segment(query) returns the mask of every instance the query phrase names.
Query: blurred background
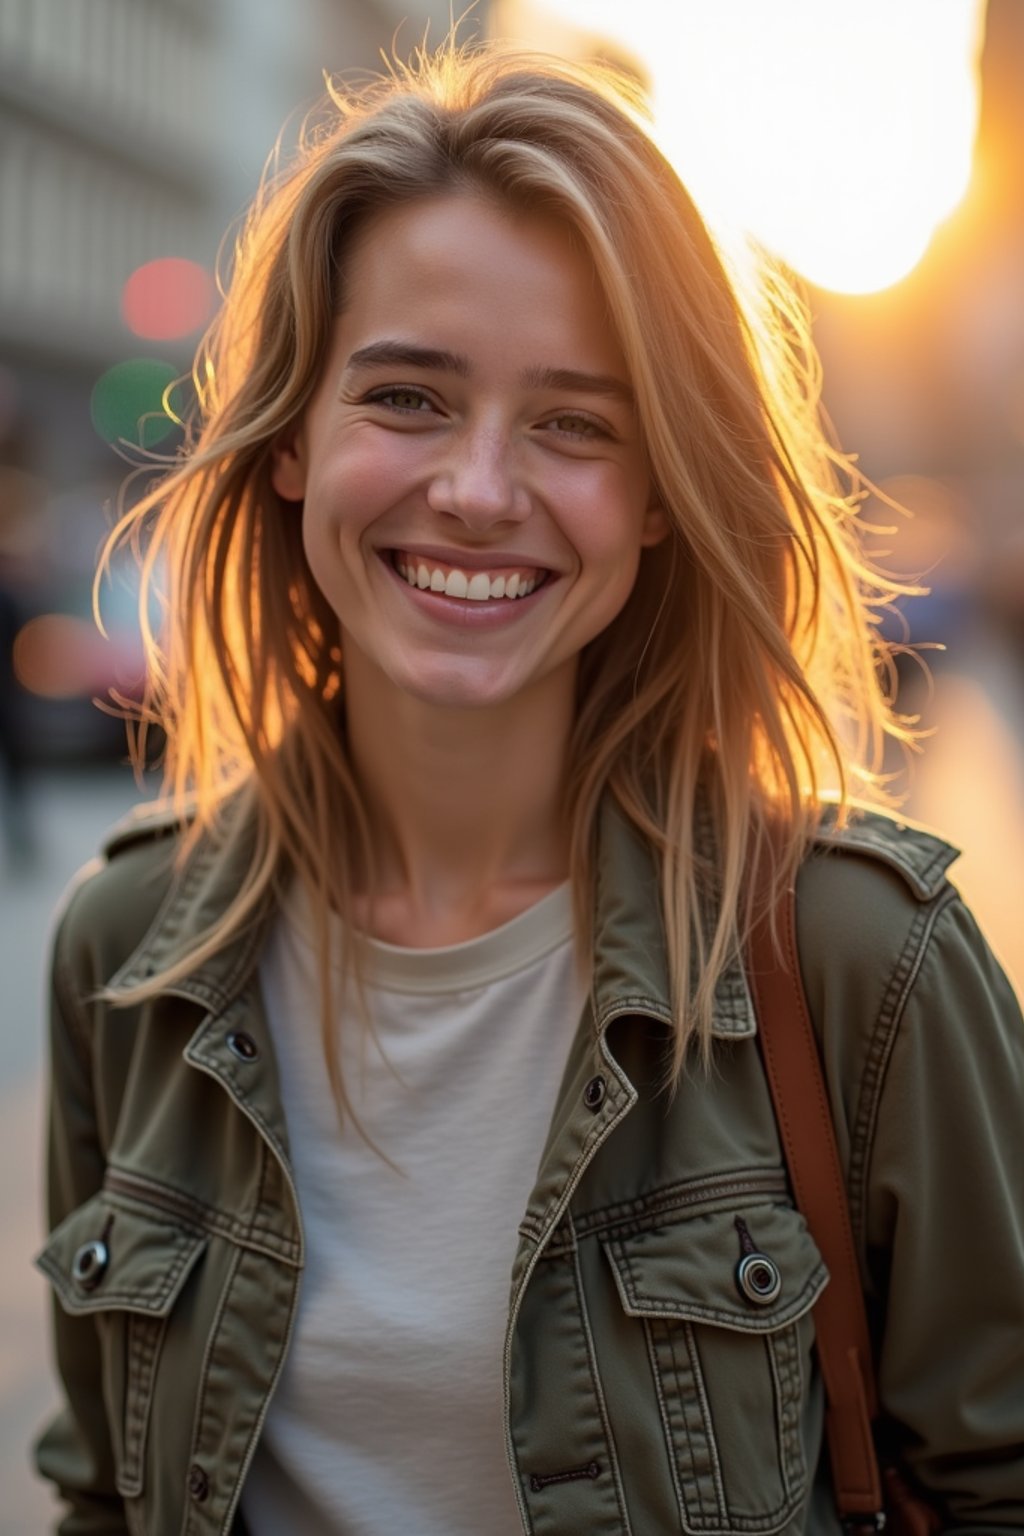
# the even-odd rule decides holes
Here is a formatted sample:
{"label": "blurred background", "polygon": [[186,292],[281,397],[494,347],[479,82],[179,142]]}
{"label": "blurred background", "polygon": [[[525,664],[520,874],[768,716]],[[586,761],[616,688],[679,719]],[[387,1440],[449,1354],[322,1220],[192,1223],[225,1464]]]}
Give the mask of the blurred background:
{"label": "blurred background", "polygon": [[[132,563],[117,562],[102,596],[108,639],[92,624],[90,579],[125,473],[124,442],[158,454],[175,449],[178,429],[164,406],[216,304],[215,268],[221,237],[249,199],[283,122],[286,147],[330,72],[361,72],[448,32],[449,0],[21,0],[0,0],[0,1129],[0,1205],[5,1235],[0,1300],[0,1533],[21,1536],[44,1529],[53,1501],[28,1470],[27,1444],[54,1401],[47,1356],[44,1286],[28,1265],[42,1234],[43,980],[52,910],[72,872],[94,853],[105,828],[155,785],[137,785],[127,764],[123,724],[93,701],[138,694],[141,676]],[[609,59],[639,78],[649,95],[656,133],[725,245],[751,234],[791,265],[806,285],[835,433],[883,494],[867,505],[874,555],[931,590],[902,609],[923,661],[900,664],[900,706],[930,732],[914,761],[892,760],[907,815],[938,826],[965,851],[954,872],[1019,988],[1024,975],[1024,8],[1020,0],[731,0],[481,0],[463,20],[459,36],[501,35],[561,54]]]}

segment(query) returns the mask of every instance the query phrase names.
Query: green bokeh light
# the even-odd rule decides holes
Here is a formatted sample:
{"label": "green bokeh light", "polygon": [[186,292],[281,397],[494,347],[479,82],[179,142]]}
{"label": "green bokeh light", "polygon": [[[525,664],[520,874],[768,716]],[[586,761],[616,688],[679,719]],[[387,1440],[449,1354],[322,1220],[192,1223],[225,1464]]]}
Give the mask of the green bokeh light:
{"label": "green bokeh light", "polygon": [[93,388],[90,408],[93,425],[101,438],[113,445],[123,441],[145,449],[152,449],[176,430],[177,422],[167,414],[163,401],[164,394],[179,375],[179,370],[166,361],[151,359],[132,359],[114,365],[99,378]]}

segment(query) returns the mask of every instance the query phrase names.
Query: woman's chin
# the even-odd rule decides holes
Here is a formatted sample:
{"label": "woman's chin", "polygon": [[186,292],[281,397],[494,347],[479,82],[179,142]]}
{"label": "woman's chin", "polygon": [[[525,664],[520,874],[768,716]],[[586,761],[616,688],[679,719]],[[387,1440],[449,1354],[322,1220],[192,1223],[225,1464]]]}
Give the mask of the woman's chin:
{"label": "woman's chin", "polygon": [[393,679],[399,691],[407,697],[425,705],[440,709],[463,710],[486,710],[499,708],[513,699],[520,690],[512,680],[479,671],[441,668],[427,674],[420,667],[414,676]]}

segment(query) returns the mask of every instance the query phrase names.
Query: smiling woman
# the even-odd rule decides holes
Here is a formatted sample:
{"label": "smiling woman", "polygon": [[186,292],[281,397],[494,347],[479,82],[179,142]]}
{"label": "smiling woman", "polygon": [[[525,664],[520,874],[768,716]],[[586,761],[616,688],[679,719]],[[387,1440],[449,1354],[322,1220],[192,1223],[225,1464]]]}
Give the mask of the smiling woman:
{"label": "smiling woman", "polygon": [[[301,419],[275,443],[271,481],[282,499],[302,504],[305,551],[315,580],[339,619],[347,687],[376,702],[369,715],[349,714],[349,747],[365,785],[377,785],[392,744],[392,715],[413,697],[429,709],[489,707],[488,728],[514,780],[536,733],[560,735],[571,710],[579,654],[623,609],[635,582],[642,550],[668,536],[667,516],[655,503],[625,363],[590,260],[556,221],[513,215],[477,193],[428,197],[384,212],[369,222],[347,252],[349,301],[339,316],[318,387]],[[416,915],[410,910],[408,939],[415,941]]]}
{"label": "smiling woman", "polygon": [[[52,1283],[64,1406],[38,1443],[38,1463],[70,1503],[67,1532],[206,1530],[264,1536],[530,1536],[840,1534],[852,1509],[878,1529],[884,1516],[866,1421],[855,1419],[869,1476],[852,1491],[830,1429],[849,1398],[876,1409],[876,1441],[949,1529],[1008,1531],[1024,1525],[1021,1191],[1010,1170],[1024,1069],[1024,1026],[1009,988],[945,874],[954,853],[937,837],[857,806],[891,719],[870,609],[892,590],[856,554],[856,477],[820,431],[807,329],[776,289],[776,329],[754,334],[693,205],[616,80],[563,62],[491,48],[426,58],[351,97],[336,92],[292,167],[265,188],[240,243],[226,303],[196,362],[202,397],[187,452],[111,536],[145,544],[141,616],[150,659],[143,719],[166,727],[166,805],[118,829],[66,901],[54,940],[49,1240],[39,1262]],[[830,1375],[828,1270],[788,1178],[753,1005],[783,966],[804,985],[825,1080],[796,1109],[827,1105],[852,1218],[849,1249],[869,1311],[853,1377]],[[148,629],[156,569],[166,571],[164,629]]]}

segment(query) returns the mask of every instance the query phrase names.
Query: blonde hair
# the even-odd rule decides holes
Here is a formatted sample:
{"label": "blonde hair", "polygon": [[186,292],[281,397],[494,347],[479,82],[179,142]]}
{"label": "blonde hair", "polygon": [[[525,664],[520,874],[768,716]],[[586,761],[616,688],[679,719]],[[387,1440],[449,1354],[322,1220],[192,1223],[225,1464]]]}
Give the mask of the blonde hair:
{"label": "blonde hair", "polygon": [[[167,729],[164,789],[182,815],[181,864],[201,837],[219,835],[224,807],[240,796],[256,818],[251,866],[227,912],[174,967],[117,999],[139,1002],[220,949],[259,911],[285,867],[303,880],[318,915],[325,1057],[339,1105],[351,1110],[340,1070],[329,995],[328,913],[352,914],[352,870],[374,870],[365,810],[345,751],[337,619],[309,573],[297,519],[270,486],[271,445],[304,411],[319,377],[333,317],[344,301],[346,247],[370,218],[389,206],[463,189],[563,219],[590,252],[629,367],[651,472],[672,527],[669,543],[644,553],[636,586],[622,613],[583,653],[567,772],[572,874],[581,944],[590,946],[594,835],[599,803],[609,794],[657,854],[677,1028],[672,1074],[678,1079],[692,1039],[708,1054],[715,983],[740,946],[753,916],[745,870],[769,842],[776,889],[793,878],[830,787],[844,805],[850,788],[869,786],[886,730],[898,733],[879,683],[879,652],[869,608],[892,590],[859,562],[854,538],[858,487],[849,463],[830,447],[818,417],[818,377],[802,308],[777,283],[762,290],[762,314],[743,308],[699,213],[641,122],[641,104],[622,81],[601,70],[491,46],[466,52],[449,46],[349,95],[335,90],[292,165],[266,179],[238,242],[226,301],[197,358],[198,420],[192,449],[116,526],[105,550],[145,532],[141,613],[150,666],[137,753],[153,720]],[[698,795],[717,831],[716,868],[702,868],[693,843]],[[162,633],[151,629],[146,615],[161,568],[165,587]]]}

